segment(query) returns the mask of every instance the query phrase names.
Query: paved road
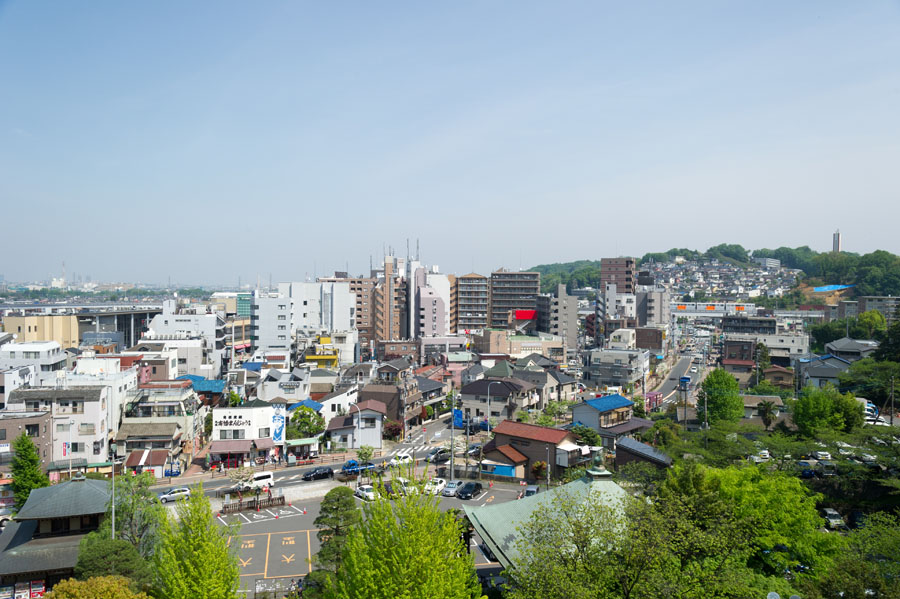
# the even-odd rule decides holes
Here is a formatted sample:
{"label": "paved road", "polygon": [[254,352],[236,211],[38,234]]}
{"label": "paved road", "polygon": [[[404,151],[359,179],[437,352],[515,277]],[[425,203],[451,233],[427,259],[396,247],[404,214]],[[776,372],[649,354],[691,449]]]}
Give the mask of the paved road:
{"label": "paved road", "polygon": [[[238,523],[241,527],[235,542],[240,543],[238,554],[242,588],[248,590],[279,590],[285,588],[292,580],[299,580],[311,571],[309,560],[319,549],[315,519],[319,513],[321,498],[297,501],[281,508],[242,513],[220,517],[222,524]],[[460,508],[464,505],[484,505],[515,500],[520,489],[516,485],[498,484],[491,488],[485,483],[485,492],[475,500],[465,501],[454,498],[439,498],[440,509]],[[481,549],[481,540],[475,535],[470,548],[476,567],[481,571],[496,568],[497,564],[489,560]],[[350,488],[354,488],[355,483],[349,483]],[[355,499],[360,506],[361,500]]]}
{"label": "paved road", "polygon": [[677,387],[679,378],[686,375],[691,365],[691,356],[683,356],[676,363],[661,387],[656,390],[663,393],[663,398],[666,399]]}

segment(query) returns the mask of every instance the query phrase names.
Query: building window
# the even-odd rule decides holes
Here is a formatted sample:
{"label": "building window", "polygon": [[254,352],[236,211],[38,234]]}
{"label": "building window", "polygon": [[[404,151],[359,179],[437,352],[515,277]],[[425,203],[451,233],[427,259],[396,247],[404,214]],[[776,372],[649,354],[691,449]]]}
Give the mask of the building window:
{"label": "building window", "polygon": [[376,426],[376,418],[363,418],[362,421],[362,428],[375,428]]}
{"label": "building window", "polygon": [[6,440],[6,433],[7,435],[6,429],[0,429],[0,441]]}
{"label": "building window", "polygon": [[258,438],[266,438],[270,437],[270,428],[260,428],[259,431]]}
{"label": "building window", "polygon": [[57,423],[56,426],[56,432],[59,433],[64,433],[68,432],[70,427],[68,423]]}
{"label": "building window", "polygon": [[284,315],[278,315],[278,318],[276,318],[280,321],[282,321],[286,320],[286,316]]}
{"label": "building window", "polygon": [[30,425],[26,425],[25,428],[26,435],[29,437],[37,437],[40,435],[39,424],[32,424]]}

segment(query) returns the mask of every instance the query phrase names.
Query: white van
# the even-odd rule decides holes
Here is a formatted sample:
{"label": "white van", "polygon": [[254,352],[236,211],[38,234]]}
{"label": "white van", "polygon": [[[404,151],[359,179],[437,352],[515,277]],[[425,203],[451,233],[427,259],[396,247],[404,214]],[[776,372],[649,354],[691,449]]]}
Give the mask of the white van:
{"label": "white van", "polygon": [[251,490],[262,489],[267,486],[272,489],[275,485],[274,473],[266,471],[267,472],[262,472],[256,473],[252,479],[246,483],[244,488],[247,490]]}

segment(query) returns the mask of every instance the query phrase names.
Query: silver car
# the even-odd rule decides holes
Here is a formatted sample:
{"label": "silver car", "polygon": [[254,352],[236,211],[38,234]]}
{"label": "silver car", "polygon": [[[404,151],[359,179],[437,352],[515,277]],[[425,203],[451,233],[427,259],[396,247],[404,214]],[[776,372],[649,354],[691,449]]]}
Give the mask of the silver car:
{"label": "silver car", "polygon": [[442,496],[447,497],[455,497],[460,488],[465,484],[462,480],[449,480],[441,493]]}
{"label": "silver car", "polygon": [[189,498],[191,492],[189,488],[185,487],[184,487],[170,489],[170,490],[159,495],[160,502],[164,504],[170,501],[176,501]]}

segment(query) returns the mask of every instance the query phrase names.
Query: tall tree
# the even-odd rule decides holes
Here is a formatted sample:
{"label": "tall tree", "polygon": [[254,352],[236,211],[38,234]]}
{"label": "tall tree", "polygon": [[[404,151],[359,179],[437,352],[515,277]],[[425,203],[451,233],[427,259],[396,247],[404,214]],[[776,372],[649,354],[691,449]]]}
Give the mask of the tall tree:
{"label": "tall tree", "polygon": [[44,599],[151,599],[145,592],[136,592],[132,590],[128,579],[120,576],[101,576],[84,580],[68,579],[57,583],[50,592],[44,595]]}
{"label": "tall tree", "polygon": [[342,556],[341,565],[325,595],[331,599],[465,599],[481,597],[472,557],[461,542],[462,527],[454,515],[439,510],[437,497],[420,493],[403,496],[395,501],[379,500],[364,504],[364,518],[351,532]]}
{"label": "tall tree", "polygon": [[854,394],[871,400],[882,406],[890,397],[892,377],[896,388],[900,389],[900,363],[893,361],[880,361],[870,357],[852,363],[849,369],[839,374],[840,385],[841,389],[853,392]]}
{"label": "tall tree", "polygon": [[758,412],[766,430],[768,430],[777,417],[777,407],[773,401],[766,400],[759,403],[758,406]]}
{"label": "tall tree", "polygon": [[211,509],[209,500],[203,493],[202,484],[192,491],[189,498],[177,506],[177,518],[167,518],[162,526],[159,544],[153,556],[156,578],[155,593],[161,599],[195,599],[200,596],[209,599],[235,599],[239,583],[239,570],[235,553],[237,544],[228,542],[237,534],[237,528],[219,526]]}
{"label": "tall tree", "polygon": [[80,544],[78,558],[75,568],[75,576],[82,580],[103,576],[122,576],[129,579],[133,590],[146,591],[150,589],[153,579],[153,573],[150,565],[131,542],[120,539],[112,539],[108,536],[96,531],[83,538]]}
{"label": "tall tree", "polygon": [[743,415],[743,403],[740,396],[738,382],[732,375],[723,369],[715,369],[702,381],[697,403],[698,417],[702,420],[707,412],[710,424],[714,424],[718,422],[738,422]]}
{"label": "tall tree", "polygon": [[318,528],[317,537],[320,543],[320,549],[311,563],[317,567],[309,574],[308,581],[312,583],[308,595],[313,598],[321,596],[322,589],[328,587],[335,572],[340,568],[342,555],[350,532],[360,523],[360,513],[357,507],[353,492],[349,487],[336,487],[326,494],[320,507],[319,515],[313,523]]}
{"label": "tall tree", "polygon": [[[159,531],[167,516],[167,509],[157,501],[156,493],[150,488],[157,483],[152,473],[145,472],[138,475],[117,477],[115,486],[116,524],[116,539],[121,539],[133,545],[144,558],[150,558],[159,539]],[[98,531],[102,537],[111,538],[112,513],[110,505]]]}
{"label": "tall tree", "polygon": [[307,438],[313,437],[322,433],[325,429],[325,422],[324,417],[311,408],[305,406],[301,406],[295,410],[291,416],[287,431],[288,439]]}
{"label": "tall tree", "polygon": [[886,320],[882,314],[878,311],[873,309],[864,312],[858,315],[857,320],[858,325],[864,332],[864,339],[878,339],[884,334],[887,328]]}
{"label": "tall tree", "polygon": [[875,353],[875,358],[884,361],[890,361],[900,363],[900,307],[894,315],[894,321],[889,328],[887,328],[882,337],[879,347]]}
{"label": "tall tree", "polygon": [[11,484],[15,500],[15,509],[19,510],[25,503],[32,489],[49,486],[49,480],[46,474],[41,470],[41,460],[37,448],[29,437],[24,432],[12,442],[12,450],[14,454],[11,465],[12,480]]}
{"label": "tall tree", "polygon": [[862,404],[856,401],[852,394],[843,395],[832,386],[821,388],[810,386],[805,387],[797,400],[792,403],[791,408],[793,422],[804,436],[813,437],[819,433],[828,430],[848,432],[862,425],[863,421],[863,409]]}

